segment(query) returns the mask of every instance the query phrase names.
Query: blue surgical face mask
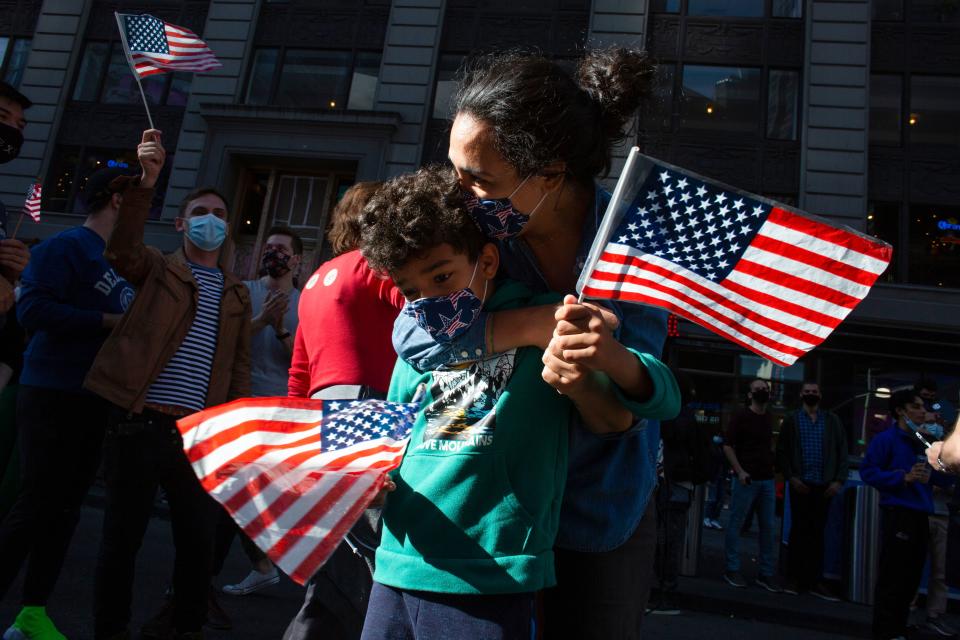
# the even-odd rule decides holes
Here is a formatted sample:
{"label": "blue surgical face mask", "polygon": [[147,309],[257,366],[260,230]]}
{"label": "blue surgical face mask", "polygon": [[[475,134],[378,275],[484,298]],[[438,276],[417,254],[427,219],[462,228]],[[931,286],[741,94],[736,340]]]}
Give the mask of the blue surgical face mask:
{"label": "blue surgical face mask", "polygon": [[227,228],[226,222],[213,213],[208,213],[203,215],[185,219],[187,238],[198,248],[204,251],[213,251],[221,247],[226,238]]}
{"label": "blue surgical face mask", "polygon": [[944,435],[944,430],[943,426],[935,422],[927,422],[920,426],[920,428],[929,433],[936,439],[939,440],[943,439]]}
{"label": "blue surgical face mask", "polygon": [[549,194],[545,194],[529,214],[524,214],[515,210],[512,204],[512,198],[522,187],[530,177],[528,174],[507,198],[488,200],[481,200],[471,193],[464,191],[463,195],[468,212],[477,223],[486,236],[495,239],[502,240],[519,235],[532,216]]}
{"label": "blue surgical face mask", "polygon": [[[476,297],[470,287],[474,280],[479,262],[477,262],[469,286],[447,295],[423,298],[406,303],[403,312],[416,320],[419,326],[429,333],[435,341],[442,343],[453,341],[469,328],[476,320],[482,308],[484,299]],[[485,298],[487,283],[485,280],[484,285],[483,298]]]}

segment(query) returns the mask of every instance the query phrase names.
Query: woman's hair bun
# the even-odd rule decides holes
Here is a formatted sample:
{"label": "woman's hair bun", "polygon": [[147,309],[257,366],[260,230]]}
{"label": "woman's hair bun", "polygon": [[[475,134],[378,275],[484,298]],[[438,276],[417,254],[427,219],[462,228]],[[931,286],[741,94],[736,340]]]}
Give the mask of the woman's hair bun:
{"label": "woman's hair bun", "polygon": [[624,47],[611,47],[588,51],[578,65],[577,80],[579,85],[599,107],[602,121],[602,128],[610,142],[622,139],[627,124],[651,93],[655,67],[646,51]]}

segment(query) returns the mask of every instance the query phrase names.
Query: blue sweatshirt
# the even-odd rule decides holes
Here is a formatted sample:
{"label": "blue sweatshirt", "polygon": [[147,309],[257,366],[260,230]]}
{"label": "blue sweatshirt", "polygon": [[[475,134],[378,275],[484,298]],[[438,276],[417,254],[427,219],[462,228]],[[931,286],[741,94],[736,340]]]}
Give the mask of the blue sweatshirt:
{"label": "blue sweatshirt", "polygon": [[925,453],[922,445],[912,433],[905,432],[896,425],[876,435],[871,442],[860,466],[860,475],[865,482],[880,491],[880,506],[901,507],[932,514],[934,510],[931,485],[950,486],[954,480],[948,476],[936,471],[932,472],[930,482],[926,484],[916,482],[908,484],[904,482],[904,477],[921,457],[925,460]]}
{"label": "blue sweatshirt", "polygon": [[109,332],[102,327],[103,313],[123,313],[133,300],[134,290],[104,259],[105,242],[97,233],[88,228],[80,226],[62,232],[37,245],[31,252],[31,260],[21,277],[21,296],[17,305],[17,318],[30,338],[24,357],[24,365],[20,380],[21,384],[71,391],[81,391],[84,378]]}

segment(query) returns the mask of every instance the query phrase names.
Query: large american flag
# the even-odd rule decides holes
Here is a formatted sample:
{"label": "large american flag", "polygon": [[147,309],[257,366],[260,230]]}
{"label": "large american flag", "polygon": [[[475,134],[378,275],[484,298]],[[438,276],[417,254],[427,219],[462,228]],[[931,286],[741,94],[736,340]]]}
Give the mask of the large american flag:
{"label": "large american flag", "polygon": [[621,300],[659,306],[694,322],[782,366],[788,366],[823,341],[868,293],[870,288],[889,263],[893,250],[886,243],[759,197],[747,194],[643,155],[632,150],[577,288],[584,297]]}
{"label": "large american flag", "polygon": [[40,222],[41,214],[41,207],[42,187],[40,181],[30,185],[27,192],[23,210],[36,222]]}
{"label": "large american flag", "polygon": [[130,64],[136,74],[141,77],[172,71],[200,72],[215,69],[222,66],[208,46],[198,36],[188,29],[171,24],[150,15],[117,14],[122,41],[127,53]]}
{"label": "large american flag", "polygon": [[246,534],[291,578],[303,585],[327,559],[383,486],[386,474],[400,465],[417,410],[417,403],[397,403],[377,400],[337,401],[290,398],[255,398],[239,400],[188,416],[178,422],[187,458],[205,490],[223,506]]}

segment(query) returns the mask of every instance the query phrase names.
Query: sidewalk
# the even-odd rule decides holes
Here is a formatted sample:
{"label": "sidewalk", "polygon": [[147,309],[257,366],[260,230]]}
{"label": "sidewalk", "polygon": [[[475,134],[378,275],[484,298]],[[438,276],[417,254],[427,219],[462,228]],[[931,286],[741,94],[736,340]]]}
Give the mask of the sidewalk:
{"label": "sidewalk", "polygon": [[[870,638],[872,611],[870,606],[847,602],[831,603],[807,594],[798,596],[771,593],[751,583],[757,574],[757,524],[741,541],[742,572],[751,584],[746,590],[732,587],[721,578],[724,567],[724,531],[703,529],[697,577],[680,577],[676,602],[680,609],[754,620],[805,629],[841,634],[845,637]],[[911,637],[918,638],[936,638],[934,634],[919,630]],[[729,512],[725,510],[720,523],[725,525]]]}

